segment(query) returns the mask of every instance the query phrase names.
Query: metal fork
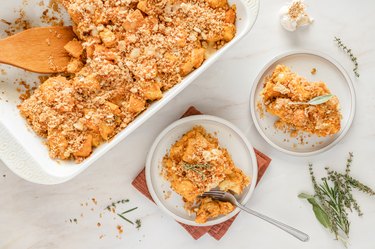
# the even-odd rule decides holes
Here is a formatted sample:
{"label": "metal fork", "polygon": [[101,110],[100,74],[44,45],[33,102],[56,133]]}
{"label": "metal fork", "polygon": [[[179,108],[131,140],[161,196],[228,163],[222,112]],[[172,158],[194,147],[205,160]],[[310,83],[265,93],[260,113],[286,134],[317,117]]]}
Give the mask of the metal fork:
{"label": "metal fork", "polygon": [[230,193],[217,190],[213,190],[204,193],[200,196],[205,197],[210,197],[217,200],[229,202],[246,212],[264,220],[274,225],[302,241],[305,242],[309,240],[309,236],[306,234],[290,226],[278,221],[259,213],[246,207],[238,202],[236,198]]}

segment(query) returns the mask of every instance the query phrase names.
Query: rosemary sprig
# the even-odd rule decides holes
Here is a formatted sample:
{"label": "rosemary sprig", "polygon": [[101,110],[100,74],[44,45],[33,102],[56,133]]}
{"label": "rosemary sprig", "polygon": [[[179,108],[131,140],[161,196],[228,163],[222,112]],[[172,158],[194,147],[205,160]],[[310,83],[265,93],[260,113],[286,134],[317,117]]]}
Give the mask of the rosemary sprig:
{"label": "rosemary sprig", "polygon": [[123,216],[123,215],[132,211],[136,210],[138,207],[133,207],[135,208],[132,208],[128,210],[121,213],[122,214],[117,213],[117,215],[126,221],[132,224],[133,226],[134,224],[135,223]]}
{"label": "rosemary sprig", "polygon": [[117,215],[126,221],[133,225],[134,225],[134,222],[133,222],[122,215],[117,213]]}
{"label": "rosemary sprig", "polygon": [[349,48],[344,44],[343,43],[340,38],[336,37],[334,37],[334,40],[337,44],[339,48],[340,48],[349,55],[350,58],[354,65],[353,71],[356,77],[358,77],[361,75],[358,72],[358,66],[357,57],[354,56],[351,49]]}
{"label": "rosemary sprig", "polygon": [[133,208],[121,213],[122,215],[128,213],[137,209],[139,207],[135,207]]}
{"label": "rosemary sprig", "polygon": [[189,170],[193,171],[198,174],[201,175],[202,179],[206,178],[205,177],[203,170],[204,169],[211,167],[211,165],[207,164],[195,164],[184,163],[184,165],[183,166],[185,170]]}
{"label": "rosemary sprig", "polygon": [[320,184],[317,182],[313,171],[312,164],[309,164],[309,170],[315,194],[313,195],[302,193],[297,196],[300,198],[307,199],[309,203],[313,206],[313,210],[316,217],[321,224],[335,235],[335,238],[341,240],[346,246],[347,239],[349,238],[350,224],[348,217],[348,211],[352,212],[354,208],[360,217],[363,214],[358,203],[354,198],[352,193],[352,189],[355,188],[371,196],[375,195],[375,191],[370,188],[359,181],[350,176],[350,170],[353,158],[353,153],[349,153],[346,165],[345,173],[340,173],[332,170],[327,167],[326,169],[327,173],[327,177],[323,177]]}

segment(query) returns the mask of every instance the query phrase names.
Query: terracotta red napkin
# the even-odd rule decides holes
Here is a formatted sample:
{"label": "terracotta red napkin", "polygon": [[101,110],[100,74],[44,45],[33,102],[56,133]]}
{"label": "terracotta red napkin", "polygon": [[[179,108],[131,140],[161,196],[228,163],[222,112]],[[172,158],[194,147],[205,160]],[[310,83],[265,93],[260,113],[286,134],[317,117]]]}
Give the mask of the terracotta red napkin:
{"label": "terracotta red napkin", "polygon": [[[222,223],[213,226],[201,227],[195,226],[191,226],[180,223],[179,224],[184,227],[187,231],[194,239],[198,239],[207,233],[217,240],[220,240],[225,234],[237,216],[237,215],[232,218]],[[137,176],[131,184],[139,191],[152,201],[153,200],[148,190],[146,182],[145,173],[145,169],[143,169]],[[257,183],[258,183],[267,169],[271,161],[271,159],[259,151],[254,149],[256,154],[258,166],[258,174]],[[184,114],[181,118],[193,115],[203,114],[194,107],[190,107]]]}

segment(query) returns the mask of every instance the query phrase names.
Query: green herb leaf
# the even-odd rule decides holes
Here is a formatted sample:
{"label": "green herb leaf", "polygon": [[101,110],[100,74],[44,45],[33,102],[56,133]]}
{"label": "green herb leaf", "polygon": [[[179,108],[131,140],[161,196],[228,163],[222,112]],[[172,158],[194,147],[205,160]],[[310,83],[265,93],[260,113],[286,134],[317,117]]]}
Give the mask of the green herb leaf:
{"label": "green herb leaf", "polygon": [[114,208],[116,208],[116,205],[121,203],[122,204],[129,202],[129,199],[123,199],[116,202],[113,202],[104,209],[108,209],[106,210],[111,211],[112,206]]}
{"label": "green herb leaf", "polygon": [[307,199],[314,198],[314,196],[304,193],[301,193],[297,196],[302,199]]}
{"label": "green herb leaf", "polygon": [[183,165],[185,169],[185,170],[189,170],[193,171],[198,174],[201,175],[202,179],[206,178],[205,177],[203,170],[212,166],[208,164],[192,164],[184,163],[184,165]]}
{"label": "green herb leaf", "polygon": [[310,105],[317,105],[322,104],[326,102],[331,99],[334,95],[330,94],[326,94],[328,95],[324,95],[316,97],[307,102]]}
{"label": "green herb leaf", "polygon": [[314,196],[305,193],[301,193],[297,196],[302,199],[307,199],[310,204],[312,205],[313,211],[318,221],[326,228],[331,228],[331,223],[327,214],[320,206],[317,202]]}
{"label": "green herb leaf", "polygon": [[122,215],[121,214],[117,214],[117,215],[126,221],[133,225],[135,224],[130,220],[126,218]]}
{"label": "green herb leaf", "polygon": [[353,49],[350,49],[342,42],[340,38],[336,37],[334,37],[334,41],[337,43],[338,47],[342,49],[345,53],[347,53],[354,65],[353,71],[356,77],[358,78],[361,75],[358,72],[358,64],[357,57],[353,55],[352,50]]}
{"label": "green herb leaf", "polygon": [[311,205],[313,206],[313,210],[316,217],[319,222],[326,228],[331,229],[331,223],[327,214],[320,206],[316,204],[317,205]]}
{"label": "green herb leaf", "polygon": [[356,188],[370,196],[375,194],[375,191],[370,188],[366,185],[351,177],[350,174],[350,169],[353,157],[353,153],[349,153],[346,166],[345,173],[339,173],[326,167],[327,176],[322,178],[320,183],[318,183],[314,175],[312,164],[309,164],[309,170],[315,193],[312,195],[302,193],[298,195],[299,198],[306,199],[312,205],[315,216],[322,225],[335,235],[335,238],[342,241],[345,246],[349,237],[350,225],[348,211],[353,212],[353,210],[357,211],[360,217],[362,214],[359,204],[353,197],[352,190]]}
{"label": "green herb leaf", "polygon": [[121,215],[128,213],[137,209],[139,207],[135,207],[133,208],[128,210],[120,214],[123,214]]}
{"label": "green herb leaf", "polygon": [[135,224],[136,222],[136,228],[139,230],[142,224],[140,219],[136,219]]}
{"label": "green herb leaf", "polygon": [[210,165],[208,164],[192,164],[184,163],[184,168],[187,169],[199,169],[197,168],[201,169],[210,167]]}
{"label": "green herb leaf", "polygon": [[325,95],[319,96],[318,96],[312,99],[307,102],[289,102],[290,105],[317,105],[322,104],[326,102],[331,99],[334,95],[330,94]]}

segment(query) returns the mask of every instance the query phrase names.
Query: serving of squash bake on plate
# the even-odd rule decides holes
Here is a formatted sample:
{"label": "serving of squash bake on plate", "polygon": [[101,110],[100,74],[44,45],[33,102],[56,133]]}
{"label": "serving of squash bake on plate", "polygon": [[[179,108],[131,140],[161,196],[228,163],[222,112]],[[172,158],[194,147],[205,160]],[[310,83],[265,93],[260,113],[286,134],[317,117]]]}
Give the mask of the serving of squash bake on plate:
{"label": "serving of squash bake on plate", "polygon": [[[293,136],[301,131],[316,135],[322,137],[333,135],[340,131],[341,125],[341,117],[339,101],[337,96],[331,95],[330,91],[324,82],[309,82],[303,77],[298,75],[290,70],[287,66],[281,64],[276,66],[272,74],[266,78],[263,91],[261,92],[266,111],[280,118],[275,123],[275,127],[284,130],[291,131]],[[309,101],[320,96],[327,96],[327,102],[317,104],[309,103]]]}
{"label": "serving of squash bake on plate", "polygon": [[236,194],[240,195],[243,191],[250,183],[249,177],[246,176],[242,170],[236,167],[227,149],[220,147],[218,139],[208,132],[201,126],[197,126],[184,134],[170,149],[169,153],[163,158],[163,175],[170,183],[173,190],[182,196],[185,205],[185,209],[190,213],[196,215],[195,222],[202,224],[206,222],[208,219],[217,217],[221,215],[225,215],[233,211],[235,208],[231,203],[211,199],[210,197],[200,197],[200,195],[213,188],[217,188],[223,191],[230,191]]}

